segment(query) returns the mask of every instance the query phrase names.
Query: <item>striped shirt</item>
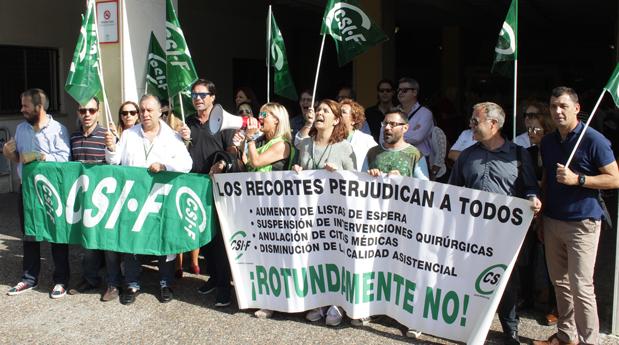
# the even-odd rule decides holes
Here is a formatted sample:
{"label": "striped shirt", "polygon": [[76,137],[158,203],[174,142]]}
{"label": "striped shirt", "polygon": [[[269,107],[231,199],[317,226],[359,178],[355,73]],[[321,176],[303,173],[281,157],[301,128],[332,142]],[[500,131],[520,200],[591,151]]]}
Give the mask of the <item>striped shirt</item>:
{"label": "striped shirt", "polygon": [[91,163],[99,163],[97,164],[105,163],[105,131],[101,126],[97,125],[91,134],[86,137],[81,130],[73,133],[70,139],[71,147],[72,161],[75,161]]}

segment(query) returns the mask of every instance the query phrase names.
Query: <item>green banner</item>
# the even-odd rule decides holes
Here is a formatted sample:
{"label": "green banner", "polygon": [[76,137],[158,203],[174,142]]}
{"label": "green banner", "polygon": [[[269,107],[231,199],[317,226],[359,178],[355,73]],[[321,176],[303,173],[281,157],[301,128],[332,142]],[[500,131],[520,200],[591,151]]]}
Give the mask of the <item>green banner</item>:
{"label": "green banner", "polygon": [[198,248],[208,243],[219,229],[212,194],[211,179],[206,175],[170,172],[150,173],[144,168],[103,165],[89,165],[76,162],[60,163],[39,162],[25,165],[23,173],[23,192],[26,235],[33,236],[36,240],[60,243],[80,244],[86,248],[140,254],[162,255],[180,253]]}
{"label": "green banner", "polygon": [[617,64],[611,76],[604,89],[608,91],[611,95],[612,96],[616,106],[619,107],[619,64]]}

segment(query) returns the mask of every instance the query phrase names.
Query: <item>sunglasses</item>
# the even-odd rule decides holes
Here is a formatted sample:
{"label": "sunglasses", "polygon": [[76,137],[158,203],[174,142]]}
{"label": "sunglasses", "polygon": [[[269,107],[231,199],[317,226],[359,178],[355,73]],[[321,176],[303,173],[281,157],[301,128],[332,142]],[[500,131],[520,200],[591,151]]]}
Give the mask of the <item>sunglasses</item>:
{"label": "sunglasses", "polygon": [[543,132],[543,128],[535,127],[528,127],[527,129],[528,133],[533,134],[538,134]]}
{"label": "sunglasses", "polygon": [[96,108],[79,108],[78,110],[81,115],[85,115],[87,113],[91,113],[89,114],[93,115],[99,110]]}
{"label": "sunglasses", "polygon": [[393,92],[393,89],[389,88],[381,88],[383,89],[378,89],[378,92],[383,93],[388,93]]}
{"label": "sunglasses", "polygon": [[415,90],[415,88],[398,88],[397,91],[399,93],[405,93],[409,91]]}
{"label": "sunglasses", "polygon": [[383,127],[387,127],[388,126],[392,128],[394,128],[405,125],[406,123],[397,122],[389,121],[382,121],[381,124]]}
{"label": "sunglasses", "polygon": [[241,109],[239,111],[240,116],[241,115],[251,115],[252,113],[252,111],[251,110]]}
{"label": "sunglasses", "polygon": [[169,112],[170,111],[163,111],[162,114],[162,116],[168,116]]}
{"label": "sunglasses", "polygon": [[196,99],[200,98],[203,99],[212,94],[208,92],[192,92],[191,95],[192,99]]}
{"label": "sunglasses", "polygon": [[120,111],[121,115],[123,116],[132,115],[130,116],[134,116],[139,112],[135,110],[131,110],[129,111]]}

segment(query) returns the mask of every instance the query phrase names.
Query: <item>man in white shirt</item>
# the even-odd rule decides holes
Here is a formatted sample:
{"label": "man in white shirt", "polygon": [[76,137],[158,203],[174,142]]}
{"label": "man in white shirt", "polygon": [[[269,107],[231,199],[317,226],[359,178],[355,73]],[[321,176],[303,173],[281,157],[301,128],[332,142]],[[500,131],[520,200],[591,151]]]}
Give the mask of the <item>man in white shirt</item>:
{"label": "man in white shirt", "polygon": [[431,111],[427,108],[423,106],[418,102],[419,84],[415,79],[405,77],[400,79],[398,83],[397,96],[400,103],[401,110],[406,114],[408,121],[408,130],[404,135],[404,140],[419,149],[424,157],[428,157],[431,152],[431,134],[433,126],[433,116]]}
{"label": "man in white shirt", "polygon": [[[161,106],[159,101],[155,96],[147,94],[140,99],[140,124],[124,131],[118,144],[112,132],[106,132],[106,161],[110,164],[116,164],[146,168],[153,173],[164,171],[171,171],[190,172],[193,162],[180,136],[176,133],[160,119],[161,115]],[[125,279],[127,286],[120,299],[122,304],[129,304],[133,303],[140,291],[140,279],[141,264],[137,254],[124,254],[125,274]],[[158,256],[160,279],[160,301],[163,303],[171,301],[174,297],[171,288],[173,277],[175,255]]]}

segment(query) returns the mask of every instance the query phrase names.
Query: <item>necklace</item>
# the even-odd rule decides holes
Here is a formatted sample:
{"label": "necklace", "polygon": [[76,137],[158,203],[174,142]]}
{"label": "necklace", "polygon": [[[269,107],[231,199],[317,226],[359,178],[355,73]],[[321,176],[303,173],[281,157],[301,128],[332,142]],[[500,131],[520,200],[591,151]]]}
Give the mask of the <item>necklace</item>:
{"label": "necklace", "polygon": [[322,153],[317,162],[315,159],[315,144],[313,140],[312,141],[311,159],[312,161],[312,170],[318,169],[319,168],[319,164],[322,160],[327,152],[328,151],[329,151],[329,155],[327,155],[327,160],[330,154],[331,144],[332,143],[329,143]]}

